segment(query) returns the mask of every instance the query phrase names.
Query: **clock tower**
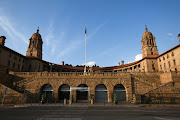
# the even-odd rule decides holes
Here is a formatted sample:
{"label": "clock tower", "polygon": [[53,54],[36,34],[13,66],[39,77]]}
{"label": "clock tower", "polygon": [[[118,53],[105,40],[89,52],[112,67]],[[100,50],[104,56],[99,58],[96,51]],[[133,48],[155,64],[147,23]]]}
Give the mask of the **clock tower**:
{"label": "clock tower", "polygon": [[142,58],[144,58],[149,55],[159,55],[158,52],[157,46],[156,45],[155,38],[152,33],[148,31],[148,30],[146,26],[145,31],[144,33],[141,41],[142,45]]}
{"label": "clock tower", "polygon": [[42,59],[42,46],[43,42],[40,34],[39,33],[39,28],[38,26],[37,32],[33,34],[31,38],[29,39],[29,43],[28,50],[26,52],[26,56],[32,56],[36,57],[40,59]]}

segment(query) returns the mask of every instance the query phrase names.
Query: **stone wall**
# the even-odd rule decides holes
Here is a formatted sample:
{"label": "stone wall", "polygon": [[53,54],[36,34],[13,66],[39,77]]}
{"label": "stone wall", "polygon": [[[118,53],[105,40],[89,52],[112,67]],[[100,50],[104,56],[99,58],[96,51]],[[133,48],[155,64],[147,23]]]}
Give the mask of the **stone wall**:
{"label": "stone wall", "polygon": [[16,91],[4,85],[0,84],[0,100],[2,101],[4,94],[4,88],[8,88],[7,94],[5,96],[4,104],[13,104],[22,103],[23,101],[23,94]]}

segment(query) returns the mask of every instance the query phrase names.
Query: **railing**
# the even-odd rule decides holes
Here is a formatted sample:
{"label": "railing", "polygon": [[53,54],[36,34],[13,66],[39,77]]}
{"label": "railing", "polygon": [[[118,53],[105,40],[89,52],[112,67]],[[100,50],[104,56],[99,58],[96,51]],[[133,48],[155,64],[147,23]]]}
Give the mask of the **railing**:
{"label": "railing", "polygon": [[131,74],[128,72],[120,73],[122,72],[99,72],[101,73],[97,72],[86,72],[84,75],[84,72],[14,72],[10,73],[18,76],[126,76]]}

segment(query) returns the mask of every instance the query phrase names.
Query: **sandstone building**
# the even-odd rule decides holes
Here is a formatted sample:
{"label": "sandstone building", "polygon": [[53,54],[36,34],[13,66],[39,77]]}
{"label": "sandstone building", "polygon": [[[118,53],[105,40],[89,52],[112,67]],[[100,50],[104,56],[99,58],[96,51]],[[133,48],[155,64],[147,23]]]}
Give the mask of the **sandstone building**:
{"label": "sandstone building", "polygon": [[[65,98],[69,100],[70,92],[70,88],[75,87],[88,87],[88,90],[73,90],[72,93],[73,101],[89,101],[89,95],[92,95],[96,102],[112,102],[115,94],[117,95],[117,101],[124,101],[132,103],[135,102],[139,103],[148,101],[150,97],[158,98],[163,95],[167,98],[165,101],[171,101],[173,97],[179,103],[180,93],[180,44],[179,44],[163,53],[159,55],[158,51],[155,38],[151,32],[146,28],[141,41],[142,47],[142,59],[125,65],[123,60],[120,65],[116,66],[108,67],[99,67],[87,68],[87,72],[85,76],[83,72],[85,68],[81,67],[75,67],[64,65],[64,62],[60,65],[49,62],[42,60],[42,49],[43,41],[38,28],[36,34],[35,32],[29,40],[29,45],[25,56],[5,46],[6,36],[0,36],[0,95],[2,99],[4,88],[8,88],[7,98],[8,98],[6,102],[14,102],[21,101],[25,99],[26,102],[31,101],[37,102],[40,101],[42,94],[45,94],[46,100],[51,101],[63,101]],[[155,101],[161,102],[161,99],[151,99],[151,102]],[[180,41],[180,33],[178,36]]]}

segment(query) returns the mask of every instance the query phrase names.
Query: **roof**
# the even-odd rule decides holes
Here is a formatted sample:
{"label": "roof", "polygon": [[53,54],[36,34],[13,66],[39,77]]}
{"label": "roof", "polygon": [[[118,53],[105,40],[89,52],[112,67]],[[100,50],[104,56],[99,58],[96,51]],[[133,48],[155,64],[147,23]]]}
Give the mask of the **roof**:
{"label": "roof", "polygon": [[[102,67],[93,67],[93,70],[111,70],[115,69],[122,68],[134,65],[140,62],[145,59],[155,59],[175,49],[180,46],[180,44],[178,44],[178,45],[174,47],[159,55],[149,55],[142,59],[141,60],[126,64],[118,66]],[[25,56],[5,46],[0,45],[0,47],[1,47],[16,54],[28,59],[37,59],[43,62],[48,65],[50,64],[50,63],[50,62],[43,60],[40,59],[36,57],[32,56]],[[84,67],[77,67],[62,65],[52,63],[51,64],[55,64],[53,65],[61,68],[73,70],[84,70]],[[85,68],[88,70],[91,68],[89,67]]]}
{"label": "roof", "polygon": [[25,56],[9,48],[5,46],[0,45],[0,47],[4,48],[5,49],[14,53],[23,57],[25,57]]}
{"label": "roof", "polygon": [[159,57],[175,49],[180,46],[180,44],[178,44],[178,45],[170,49],[163,53],[158,56]]}

